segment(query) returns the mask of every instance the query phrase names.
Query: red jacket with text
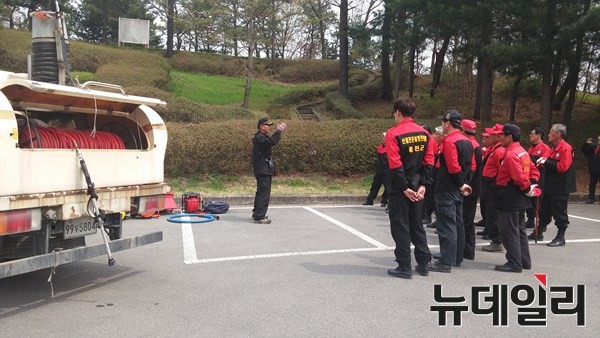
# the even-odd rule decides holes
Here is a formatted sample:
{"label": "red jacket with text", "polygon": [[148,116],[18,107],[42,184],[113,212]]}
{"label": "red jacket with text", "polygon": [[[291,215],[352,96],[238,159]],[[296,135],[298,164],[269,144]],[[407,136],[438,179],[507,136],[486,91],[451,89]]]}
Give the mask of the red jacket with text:
{"label": "red jacket with text", "polygon": [[432,181],[431,172],[434,161],[434,144],[429,133],[420,126],[415,123],[412,118],[408,117],[386,132],[385,141],[389,167],[389,183],[390,181],[389,193],[400,193],[409,188],[416,191],[420,185],[430,185]]}

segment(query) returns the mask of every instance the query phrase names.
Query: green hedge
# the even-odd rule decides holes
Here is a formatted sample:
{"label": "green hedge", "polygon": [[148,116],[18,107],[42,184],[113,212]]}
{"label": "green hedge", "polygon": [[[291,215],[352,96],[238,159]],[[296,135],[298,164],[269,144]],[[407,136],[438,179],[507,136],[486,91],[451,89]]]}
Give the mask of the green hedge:
{"label": "green hedge", "polygon": [[[278,172],[283,173],[316,172],[347,175],[369,173],[374,169],[376,147],[380,141],[380,135],[394,124],[392,119],[356,119],[318,122],[294,120],[287,120],[288,128],[284,132],[281,142],[272,149]],[[235,121],[213,122],[199,124],[167,123],[169,138],[165,163],[166,175],[171,176],[214,173],[230,175],[251,173],[251,140],[256,131],[255,121]]]}

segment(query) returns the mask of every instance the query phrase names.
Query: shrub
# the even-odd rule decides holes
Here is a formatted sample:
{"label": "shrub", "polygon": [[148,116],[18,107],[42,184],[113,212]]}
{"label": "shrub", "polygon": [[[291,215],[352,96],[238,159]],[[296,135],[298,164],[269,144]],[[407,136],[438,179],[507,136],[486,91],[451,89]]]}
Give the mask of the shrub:
{"label": "shrub", "polygon": [[10,29],[4,29],[0,28],[0,48],[0,69],[2,70],[20,73],[27,73],[27,55],[31,54],[32,44],[31,33],[23,31],[19,31]]}
{"label": "shrub", "polygon": [[[339,175],[363,174],[372,172],[376,160],[375,149],[380,140],[381,133],[392,126],[393,120],[363,119],[361,120],[340,120],[319,122],[292,120],[287,121],[288,127],[284,133],[281,142],[273,148],[274,158],[278,173],[313,172],[321,172]],[[209,122],[200,124],[168,123],[169,139],[165,164],[166,175],[173,176],[191,174],[214,174],[231,175],[251,173],[251,140],[256,131],[255,120],[233,120],[220,122]]]}
{"label": "shrub", "polygon": [[337,91],[329,93],[325,96],[325,101],[326,109],[334,114],[335,117],[340,119],[347,118],[364,118],[365,114],[355,109],[347,98],[342,95]]}
{"label": "shrub", "polygon": [[244,76],[246,73],[246,63],[245,59],[228,56],[204,53],[180,52],[176,52],[171,59],[170,62],[175,69],[188,72],[197,72],[216,75],[233,76]]}
{"label": "shrub", "polygon": [[337,61],[331,60],[297,60],[292,64],[284,66],[281,70],[275,77],[280,81],[290,83],[324,81],[333,80],[337,79],[339,70],[339,65]]}

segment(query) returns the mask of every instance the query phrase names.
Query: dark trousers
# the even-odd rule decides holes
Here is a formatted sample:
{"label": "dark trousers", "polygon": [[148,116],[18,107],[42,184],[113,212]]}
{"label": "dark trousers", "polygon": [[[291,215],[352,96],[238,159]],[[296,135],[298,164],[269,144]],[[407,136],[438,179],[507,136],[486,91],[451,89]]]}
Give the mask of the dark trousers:
{"label": "dark trousers", "polygon": [[431,185],[426,187],[426,191],[424,201],[424,213],[425,213],[423,217],[426,218],[431,219],[432,214],[435,210],[434,191],[434,187],[435,186]]}
{"label": "dark trousers", "polygon": [[426,233],[422,224],[422,218],[423,201],[416,202],[412,202],[405,197],[403,193],[389,194],[389,214],[391,233],[396,245],[394,253],[400,270],[412,270],[411,263],[410,249],[411,241],[415,248],[414,250],[415,258],[418,264],[428,264],[431,260],[431,254],[427,244]]}
{"label": "dark trousers", "polygon": [[485,204],[485,200],[482,198],[480,198],[480,212],[482,219],[484,225],[485,225],[486,211]]}
{"label": "dark trousers", "polygon": [[265,217],[268,209],[270,199],[272,176],[268,175],[260,175],[256,176],[257,186],[256,194],[255,195],[253,212],[252,216],[255,220],[259,220]]}
{"label": "dark trousers", "polygon": [[590,172],[589,175],[590,176],[589,191],[588,199],[595,201],[595,197],[596,187],[597,183],[600,183],[600,172]]}
{"label": "dark trousers", "polygon": [[477,204],[478,198],[477,196],[470,195],[463,198],[463,215],[464,229],[465,239],[464,254],[464,258],[467,259],[473,260],[475,256],[475,227],[474,220],[477,208]]}
{"label": "dark trousers", "polygon": [[539,229],[540,233],[546,231],[548,225],[552,221],[552,217],[557,227],[559,236],[564,236],[569,223],[567,211],[568,201],[568,194],[562,194],[558,195],[552,194],[545,194],[541,205],[541,209]]}
{"label": "dark trousers", "polygon": [[373,178],[372,184],[369,193],[367,197],[367,202],[372,203],[376,198],[380,189],[383,185],[384,190],[381,201],[383,203],[388,203],[387,184],[387,178],[385,172],[376,172]]}
{"label": "dark trousers", "polygon": [[[539,206],[537,206],[537,208],[540,208],[542,203],[543,195],[538,196],[540,197],[531,197],[530,200],[532,207],[527,209],[526,213],[527,217],[527,223],[534,224],[535,215],[536,213],[536,206],[539,200]],[[539,216],[540,209],[539,209],[538,210],[538,218]]]}
{"label": "dark trousers", "polygon": [[499,211],[498,222],[503,243],[507,252],[506,254],[507,264],[516,269],[531,268],[531,259],[529,251],[528,238],[527,239],[524,211]]}
{"label": "dark trousers", "polygon": [[454,265],[461,263],[463,260],[465,240],[463,217],[463,197],[458,190],[453,192],[435,192],[436,218],[436,227],[440,244],[440,260],[443,264]]}
{"label": "dark trousers", "polygon": [[493,243],[501,243],[501,238],[498,225],[498,211],[495,205],[495,199],[489,198],[484,200],[485,206],[485,230]]}

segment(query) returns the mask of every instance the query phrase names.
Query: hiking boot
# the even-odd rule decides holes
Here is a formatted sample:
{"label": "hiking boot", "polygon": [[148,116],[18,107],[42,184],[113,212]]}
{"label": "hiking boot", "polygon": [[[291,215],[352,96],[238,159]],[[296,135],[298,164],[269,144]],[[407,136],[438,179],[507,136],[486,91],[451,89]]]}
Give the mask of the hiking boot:
{"label": "hiking boot", "polygon": [[501,243],[497,243],[491,242],[489,245],[485,246],[482,247],[482,250],[488,252],[503,252],[504,250],[504,248],[502,244]]}
{"label": "hiking boot", "polygon": [[254,220],[254,223],[259,224],[270,224],[271,222],[271,220],[266,217],[264,217],[264,218],[256,220]]}
{"label": "hiking boot", "polygon": [[413,271],[411,270],[400,270],[397,268],[395,269],[388,269],[387,271],[388,275],[395,277],[407,279],[411,279],[413,275]]}
{"label": "hiking boot", "polygon": [[[528,236],[528,240],[532,241],[536,240],[535,236],[535,232],[533,232]],[[537,239],[539,241],[543,241],[544,237],[542,232],[538,232]]]}
{"label": "hiking boot", "polygon": [[565,243],[565,238],[562,236],[556,236],[551,242],[547,244],[547,246],[552,247],[565,246],[566,242]]}
{"label": "hiking boot", "polygon": [[435,262],[429,266],[429,271],[441,272],[446,273],[450,273],[451,271],[451,266],[440,261],[437,261]]}
{"label": "hiking boot", "polygon": [[416,266],[415,267],[415,272],[416,272],[422,276],[428,276],[429,274],[429,269],[428,264],[420,264]]}
{"label": "hiking boot", "polygon": [[368,200],[364,202],[363,201],[362,205],[373,205],[373,201],[368,201]]}

